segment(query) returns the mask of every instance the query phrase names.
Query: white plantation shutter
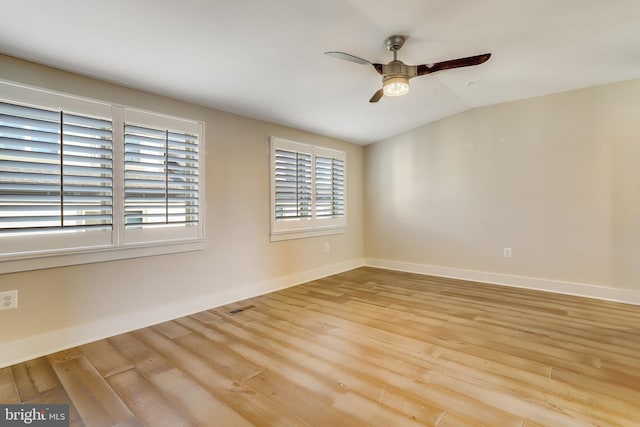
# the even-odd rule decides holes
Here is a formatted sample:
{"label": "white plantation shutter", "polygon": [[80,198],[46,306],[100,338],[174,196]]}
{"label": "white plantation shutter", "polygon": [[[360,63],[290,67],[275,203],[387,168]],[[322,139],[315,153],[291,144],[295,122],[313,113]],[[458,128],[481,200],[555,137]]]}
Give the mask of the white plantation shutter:
{"label": "white plantation shutter", "polygon": [[199,160],[198,135],[181,132],[173,132],[167,131],[167,157],[168,165],[167,174],[168,196],[167,223],[189,226],[197,225],[199,221]]}
{"label": "white plantation shutter", "polygon": [[163,225],[193,225],[198,223],[198,136],[133,125],[125,124],[125,226],[142,228]]}
{"label": "white plantation shutter", "polygon": [[125,192],[124,203],[126,227],[137,226],[141,227],[153,224],[166,224],[166,173],[165,169],[166,159],[166,144],[165,131],[149,129],[144,127],[125,124]]}
{"label": "white plantation shutter", "polygon": [[110,230],[112,226],[112,125],[110,120],[4,102],[0,102],[0,235],[63,231]]}
{"label": "white plantation shutter", "polygon": [[97,119],[71,114],[63,113],[63,223],[63,227],[112,229],[112,129],[110,120]]}
{"label": "white plantation shutter", "polygon": [[344,190],[344,161],[328,157],[316,156],[315,161],[316,207],[316,216],[320,218],[331,218],[344,216],[345,207]]}
{"label": "white plantation shutter", "polygon": [[346,156],[345,152],[271,137],[271,207],[271,240],[305,237],[312,235],[342,232],[346,224],[345,169]]}
{"label": "white plantation shutter", "polygon": [[202,231],[200,211],[202,198],[200,178],[200,124],[176,118],[171,118],[127,108],[124,123],[124,202],[125,242],[144,242],[152,240],[170,240],[196,238],[201,236]]}
{"label": "white plantation shutter", "polygon": [[312,155],[308,153],[297,152],[279,149],[275,149],[275,215],[277,220],[286,219],[307,218],[311,218],[312,214]]}

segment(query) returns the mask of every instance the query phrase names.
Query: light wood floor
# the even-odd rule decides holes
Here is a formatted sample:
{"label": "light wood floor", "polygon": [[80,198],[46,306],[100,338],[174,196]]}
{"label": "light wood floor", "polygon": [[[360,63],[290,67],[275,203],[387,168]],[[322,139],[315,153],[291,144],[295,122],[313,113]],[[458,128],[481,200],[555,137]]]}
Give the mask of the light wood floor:
{"label": "light wood floor", "polygon": [[[241,426],[250,425],[297,426],[488,426],[640,426],[640,307],[539,292],[367,268],[362,268],[313,282],[75,348],[0,370],[0,403],[71,403],[72,426]],[[256,306],[236,315],[227,314],[231,310],[252,305]]]}

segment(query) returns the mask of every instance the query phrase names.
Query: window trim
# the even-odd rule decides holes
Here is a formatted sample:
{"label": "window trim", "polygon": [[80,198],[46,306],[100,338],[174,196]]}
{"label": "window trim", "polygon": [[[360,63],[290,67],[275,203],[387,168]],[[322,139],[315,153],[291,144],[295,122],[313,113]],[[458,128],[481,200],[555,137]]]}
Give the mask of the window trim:
{"label": "window trim", "polygon": [[[269,140],[270,178],[270,242],[337,234],[345,233],[347,222],[347,156],[345,151],[293,141],[277,137],[271,136]],[[275,168],[276,153],[277,149],[311,154],[312,185],[311,190],[312,195],[311,218],[295,218],[280,220],[276,219],[276,191]],[[316,195],[315,162],[317,156],[342,160],[344,167],[344,213],[341,217],[321,218],[316,218]]]}
{"label": "window trim", "polygon": [[[205,127],[203,122],[125,106],[8,81],[0,80],[0,98],[6,102],[44,108],[55,108],[93,116],[111,118],[113,131],[112,144],[113,177],[112,230],[106,233],[109,237],[86,242],[83,236],[73,236],[74,233],[53,233],[51,239],[55,244],[58,239],[66,246],[57,245],[39,250],[27,250],[21,249],[10,253],[0,252],[0,274],[114,260],[200,250],[204,249],[205,215],[205,156],[206,152],[205,139]],[[198,225],[193,227],[188,237],[169,228],[155,230],[158,238],[151,240],[125,239],[124,222],[124,122],[127,114],[132,114],[137,117],[145,117],[151,121],[150,125],[159,123],[168,128],[174,123],[188,124],[196,128],[198,133],[199,207]],[[29,235],[12,237],[12,239],[29,238]],[[3,248],[10,246],[3,244]]]}

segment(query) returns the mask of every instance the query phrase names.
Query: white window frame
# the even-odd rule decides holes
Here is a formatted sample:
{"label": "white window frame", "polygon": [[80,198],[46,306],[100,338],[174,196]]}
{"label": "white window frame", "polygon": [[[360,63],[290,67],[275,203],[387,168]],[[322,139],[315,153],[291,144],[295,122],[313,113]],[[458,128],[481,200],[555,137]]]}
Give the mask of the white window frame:
{"label": "white window frame", "polygon": [[[347,225],[347,157],[345,151],[332,149],[315,145],[302,143],[272,136],[270,142],[270,241],[274,242],[278,241],[327,235],[344,233]],[[312,195],[311,218],[276,219],[276,188],[275,169],[276,153],[277,149],[300,153],[311,154],[312,185],[311,190]],[[344,214],[339,217],[332,217],[320,218],[316,217],[316,189],[315,162],[316,156],[325,157],[342,160],[344,165]]]}
{"label": "white window frame", "polygon": [[[204,249],[205,213],[205,142],[204,123],[192,120],[127,107],[5,81],[0,81],[0,101],[43,108],[58,109],[84,115],[108,118],[112,119],[113,169],[113,208],[112,231],[83,233],[63,232],[29,235],[0,236],[0,274],[14,272],[156,255],[199,250]],[[168,129],[186,131],[198,134],[198,186],[199,210],[197,227],[172,227],[137,230],[124,230],[124,138],[123,134],[125,119],[150,126],[163,127]]]}

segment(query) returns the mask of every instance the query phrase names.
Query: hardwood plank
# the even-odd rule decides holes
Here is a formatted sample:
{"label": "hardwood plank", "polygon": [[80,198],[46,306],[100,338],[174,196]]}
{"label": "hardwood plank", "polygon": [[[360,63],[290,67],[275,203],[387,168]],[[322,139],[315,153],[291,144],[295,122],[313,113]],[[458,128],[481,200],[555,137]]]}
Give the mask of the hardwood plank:
{"label": "hardwood plank", "polygon": [[37,404],[69,404],[69,419],[71,423],[77,420],[81,420],[81,418],[75,407],[61,384],[58,381],[58,386],[43,392],[28,399],[22,401],[22,403]]}
{"label": "hardwood plank", "polygon": [[221,317],[217,315],[210,311],[205,311],[197,313],[196,313],[190,316],[191,317],[196,319],[201,322],[206,324],[207,323],[221,320]]}
{"label": "hardwood plank", "polygon": [[165,322],[152,327],[167,337],[172,339],[186,335],[192,332],[173,321],[168,321],[170,322]]}
{"label": "hardwood plank", "polygon": [[118,353],[108,341],[104,340],[100,340],[79,347],[81,351],[89,360],[100,374],[105,378],[110,376],[133,368],[133,366],[128,360]]}
{"label": "hardwood plank", "polygon": [[0,402],[7,404],[13,404],[20,403],[20,398],[11,367],[7,367],[3,368],[0,368]]}
{"label": "hardwood plank", "polygon": [[254,425],[245,418],[230,408],[197,383],[187,375],[178,369],[173,369],[156,375],[150,381],[164,393],[184,414],[189,416],[193,422],[199,425],[205,426],[212,422],[222,425],[236,426],[240,427]]}
{"label": "hardwood plank", "polygon": [[12,370],[21,401],[25,401],[37,395],[59,386],[60,384],[49,362],[45,357],[41,357],[13,366]]}
{"label": "hardwood plank", "polygon": [[109,343],[124,357],[131,362],[134,366],[144,377],[148,379],[158,374],[169,371],[173,368],[166,360],[142,343],[131,333],[126,333],[108,339]]}
{"label": "hardwood plank", "polygon": [[67,360],[57,360],[52,363],[53,368],[68,394],[71,400],[85,423],[92,426],[110,426],[131,419],[133,415],[122,401],[106,382],[85,356],[81,355]]}
{"label": "hardwood plank", "polygon": [[131,369],[111,376],[106,379],[111,386],[125,402],[128,402],[128,407],[132,411],[142,424],[155,427],[189,427],[194,425],[186,418],[145,378],[136,369]]}

